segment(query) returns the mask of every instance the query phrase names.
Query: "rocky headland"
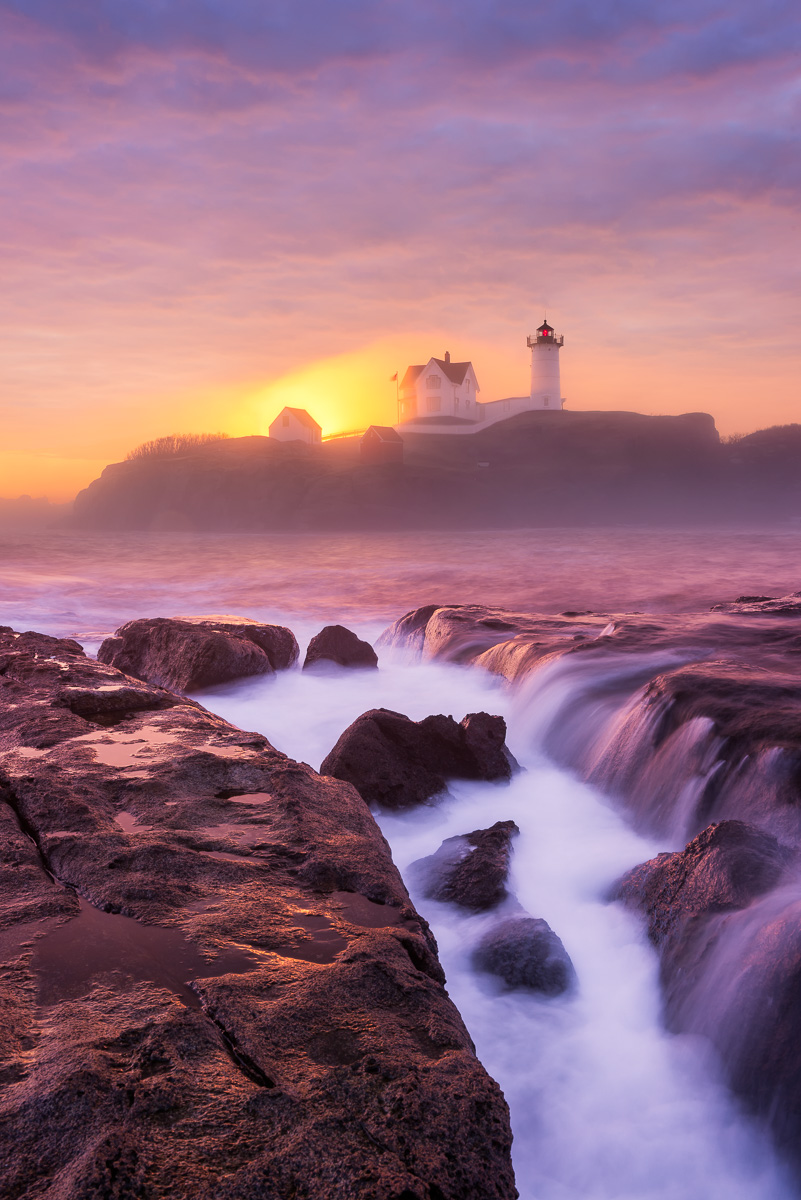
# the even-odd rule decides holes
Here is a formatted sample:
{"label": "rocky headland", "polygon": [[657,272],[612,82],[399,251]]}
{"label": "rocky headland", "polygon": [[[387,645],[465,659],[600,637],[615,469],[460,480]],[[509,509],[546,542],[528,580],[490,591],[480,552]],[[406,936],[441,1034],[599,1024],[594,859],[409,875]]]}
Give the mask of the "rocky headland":
{"label": "rocky headland", "polygon": [[477,529],[610,524],[723,523],[801,518],[801,425],[761,431],[730,444],[722,443],[710,415],[650,416],[625,412],[566,412],[525,412],[470,435],[405,433],[403,462],[375,464],[360,461],[359,438],[336,439],[314,446],[257,436],[228,439],[192,447],[179,455],[135,459],[110,465],[75,501],[72,523],[77,528],[111,530],[320,530]]}

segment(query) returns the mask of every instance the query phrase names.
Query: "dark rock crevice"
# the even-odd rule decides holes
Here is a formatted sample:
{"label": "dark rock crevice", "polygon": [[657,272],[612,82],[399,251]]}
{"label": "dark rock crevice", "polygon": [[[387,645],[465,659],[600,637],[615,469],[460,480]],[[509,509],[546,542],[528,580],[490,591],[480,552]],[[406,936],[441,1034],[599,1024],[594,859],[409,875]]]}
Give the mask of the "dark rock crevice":
{"label": "dark rock crevice", "polygon": [[238,1045],[234,1036],[224,1025],[212,1008],[203,1002],[201,989],[196,989],[201,997],[201,1008],[204,1014],[218,1031],[226,1052],[239,1071],[252,1083],[261,1088],[273,1088],[278,1086],[255,1061]]}

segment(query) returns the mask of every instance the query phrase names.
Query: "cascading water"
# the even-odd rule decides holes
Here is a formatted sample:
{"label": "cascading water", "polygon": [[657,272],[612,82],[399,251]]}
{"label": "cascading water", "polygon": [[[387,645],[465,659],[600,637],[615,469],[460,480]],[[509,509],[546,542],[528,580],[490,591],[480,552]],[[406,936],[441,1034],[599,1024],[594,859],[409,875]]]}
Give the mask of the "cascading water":
{"label": "cascading water", "polygon": [[368,708],[384,705],[418,719],[432,712],[500,711],[508,718],[510,747],[525,769],[506,787],[458,782],[438,804],[402,814],[384,814],[379,819],[402,873],[417,859],[433,853],[445,838],[512,818],[522,831],[515,842],[509,906],[546,919],[563,941],[576,967],[580,986],[573,996],[546,1000],[525,992],[504,992],[472,967],[471,952],[481,935],[503,914],[466,915],[455,907],[412,895],[436,933],[450,992],[471,1031],[480,1058],[499,1081],[510,1104],[515,1139],[514,1158],[522,1200],[784,1200],[794,1193],[759,1128],[742,1115],[719,1077],[715,1058],[706,1041],[667,1034],[662,1025],[657,962],[638,920],[606,897],[612,884],[628,869],[666,847],[635,835],[597,791],[552,765],[535,744],[534,731],[551,725],[551,705],[536,688],[516,694],[483,673],[435,663],[383,663],[379,672],[292,673],[237,684],[198,696],[206,706],[242,726],[264,732],[278,748],[317,767],[346,725]]}
{"label": "cascading water", "polygon": [[[617,876],[660,850],[678,849],[686,833],[678,831],[716,768],[708,727],[693,725],[657,765],[636,693],[650,678],[695,656],[619,654],[611,643],[605,656],[579,653],[546,665],[515,693],[481,673],[429,663],[401,666],[382,661],[378,672],[316,676],[296,671],[202,695],[202,702],[245,728],[261,729],[280,749],[317,767],[350,720],[380,704],[418,719],[433,712],[502,711],[509,721],[511,748],[527,769],[506,788],[460,783],[440,804],[381,820],[401,869],[435,850],[444,838],[512,817],[519,825],[511,884],[520,906],[547,920],[563,940],[578,970],[579,988],[571,997],[549,1000],[518,992],[500,993],[471,967],[471,947],[493,916],[475,917],[414,896],[436,930],[451,993],[466,1018],[484,1063],[501,1083],[511,1103],[518,1182],[523,1200],[784,1200],[794,1194],[758,1127],[743,1116],[719,1077],[709,1038],[738,1061],[742,1045],[763,1046],[765,991],[745,1013],[737,1001],[746,957],[783,930],[792,943],[793,884],[718,922],[708,967],[676,1022],[692,1033],[674,1037],[663,1030],[657,961],[636,918],[604,897]],[[4,539],[0,623],[79,639],[89,650],[130,617],[227,611],[289,625],[302,640],[330,621],[342,621],[371,640],[405,610],[432,600],[489,604],[552,613],[572,609],[698,613],[719,600],[745,593],[785,594],[796,587],[798,531],[635,531],[591,529],[463,535],[181,535],[133,536],[57,533]],[[706,820],[735,814],[761,822],[775,820],[782,781],[792,766],[781,751],[767,750],[731,771]],[[628,806],[630,780],[646,810],[658,790],[666,805],[658,843],[636,835],[614,809]],[[683,815],[674,825],[669,805],[672,789],[684,790]],[[798,816],[785,804],[782,840],[801,841],[788,822]],[[583,782],[591,772],[611,798]],[[738,1031],[734,1041],[716,1037],[718,1028]]]}

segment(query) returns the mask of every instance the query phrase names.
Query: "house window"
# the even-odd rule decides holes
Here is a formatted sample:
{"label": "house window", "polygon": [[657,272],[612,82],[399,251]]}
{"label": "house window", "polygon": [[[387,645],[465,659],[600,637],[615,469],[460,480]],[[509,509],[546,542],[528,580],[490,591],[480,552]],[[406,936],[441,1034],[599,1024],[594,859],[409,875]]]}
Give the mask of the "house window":
{"label": "house window", "polygon": [[470,388],[470,380],[468,379],[465,381],[466,385],[466,390],[469,394]]}
{"label": "house window", "polygon": [[441,388],[441,376],[434,374],[427,376],[426,383],[427,390],[436,390]]}
{"label": "house window", "polygon": [[454,409],[458,411],[458,410],[460,406],[460,400],[458,396],[454,396]]}
{"label": "house window", "polygon": [[282,416],[282,423],[283,427],[288,427],[290,423],[290,418],[289,414],[285,413]]}
{"label": "house window", "polygon": [[441,396],[428,396],[426,400],[427,412],[438,412],[441,408]]}
{"label": "house window", "polygon": [[550,398],[547,396],[545,396],[543,401],[544,405],[544,407],[549,407],[550,403]]}

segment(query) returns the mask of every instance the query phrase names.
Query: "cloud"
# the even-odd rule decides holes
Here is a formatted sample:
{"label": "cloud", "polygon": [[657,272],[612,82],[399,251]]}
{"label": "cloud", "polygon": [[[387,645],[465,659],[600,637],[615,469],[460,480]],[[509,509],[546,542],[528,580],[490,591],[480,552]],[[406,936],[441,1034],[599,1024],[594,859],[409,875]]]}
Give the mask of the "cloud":
{"label": "cloud", "polygon": [[792,0],[769,0],[758,7],[741,0],[605,0],[564,0],[557,6],[545,0],[352,0],[170,0],[80,0],[5,0],[0,10],[34,22],[41,28],[68,36],[83,53],[97,61],[139,50],[170,56],[182,52],[202,52],[254,70],[286,74],[319,70],[327,65],[393,59],[412,53],[426,60],[494,70],[515,63],[554,55],[581,60],[609,56],[618,72],[704,75],[735,65],[785,58],[801,45],[801,15]]}
{"label": "cloud", "polygon": [[298,0],[294,3],[17,0],[0,4],[0,144],[5,168],[0,194],[0,369],[6,436],[65,445],[92,427],[103,447],[143,440],[165,412],[191,416],[196,396],[211,428],[226,421],[214,416],[212,394],[228,397],[314,361],[387,338],[432,336],[496,346],[495,361],[520,355],[520,333],[544,298],[569,318],[572,339],[595,349],[616,331],[637,330],[628,352],[666,362],[691,324],[724,359],[756,304],[790,369],[798,319],[798,271],[787,251],[799,235],[799,87],[790,55],[799,38],[797,10],[774,0],[758,11],[744,4],[566,0],[560,7],[509,0],[366,2]]}

